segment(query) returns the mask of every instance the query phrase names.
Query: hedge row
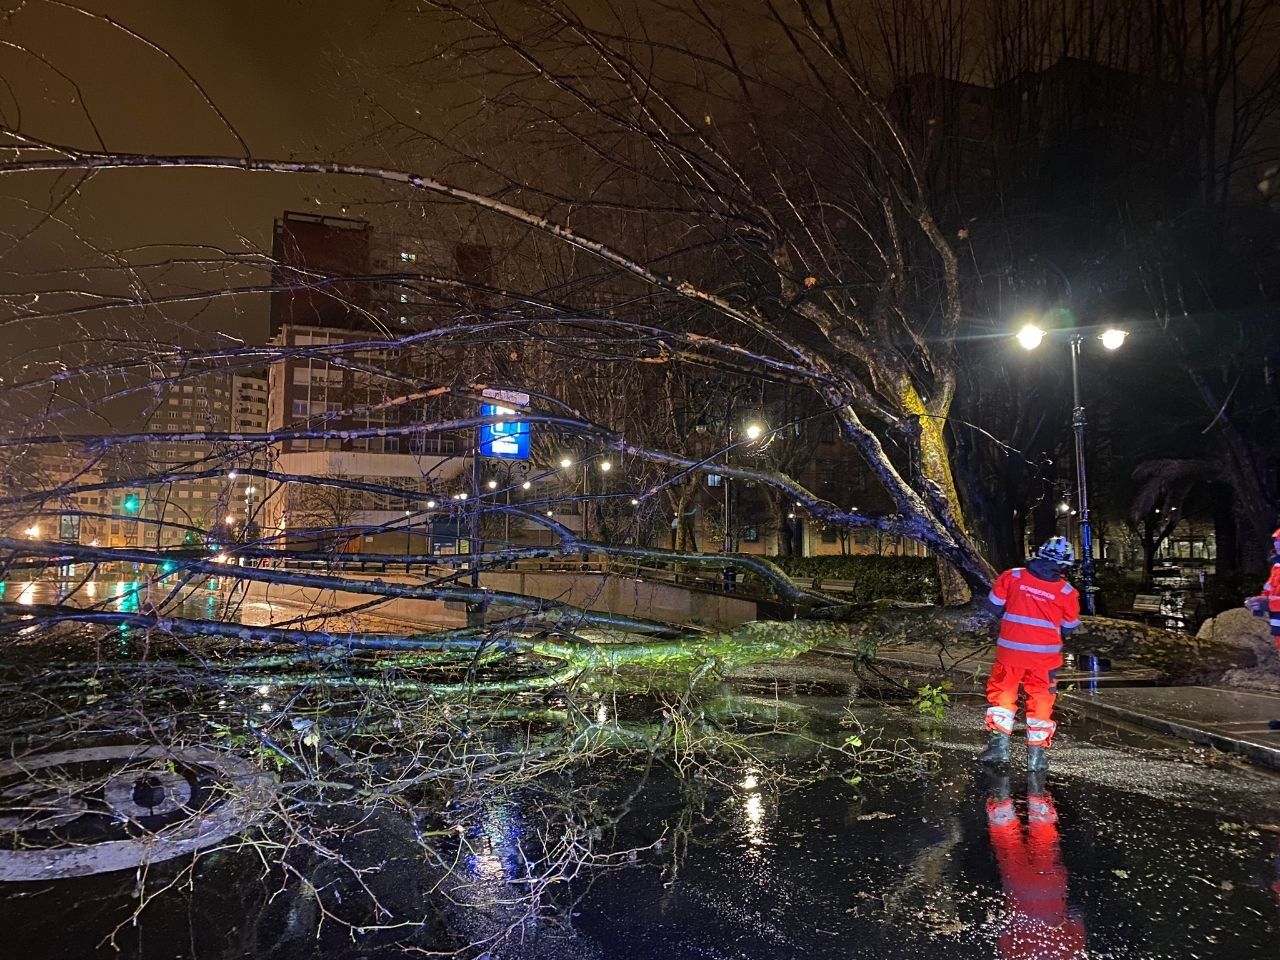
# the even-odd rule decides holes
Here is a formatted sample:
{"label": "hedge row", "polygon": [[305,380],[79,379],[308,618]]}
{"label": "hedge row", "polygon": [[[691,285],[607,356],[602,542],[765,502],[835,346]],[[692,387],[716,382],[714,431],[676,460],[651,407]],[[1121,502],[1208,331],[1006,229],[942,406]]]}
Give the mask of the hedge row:
{"label": "hedge row", "polygon": [[941,600],[936,562],[933,558],[923,557],[856,555],[845,556],[830,555],[807,557],[769,557],[790,576],[805,580],[816,577],[819,581],[844,581],[852,583],[854,596],[859,601],[885,599],[937,603]]}

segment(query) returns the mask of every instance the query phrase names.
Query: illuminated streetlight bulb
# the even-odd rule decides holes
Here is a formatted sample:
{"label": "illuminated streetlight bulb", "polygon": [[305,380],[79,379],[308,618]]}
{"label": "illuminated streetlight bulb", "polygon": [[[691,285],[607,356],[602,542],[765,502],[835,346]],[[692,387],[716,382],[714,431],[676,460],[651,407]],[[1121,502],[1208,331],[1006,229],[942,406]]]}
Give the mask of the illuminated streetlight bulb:
{"label": "illuminated streetlight bulb", "polygon": [[436,508],[437,504],[436,500],[428,500],[426,505],[428,509],[432,509]]}
{"label": "illuminated streetlight bulb", "polygon": [[247,496],[252,494],[256,492],[256,487],[252,486],[247,487],[245,492]]}
{"label": "illuminated streetlight bulb", "polygon": [[1122,346],[1128,335],[1127,331],[1115,328],[1109,328],[1100,335],[1099,339],[1104,347],[1109,350],[1115,350]]}
{"label": "illuminated streetlight bulb", "polygon": [[521,488],[527,490],[531,488],[531,481],[524,481]]}
{"label": "illuminated streetlight bulb", "polygon": [[492,479],[487,482],[487,487],[491,490],[495,490],[498,486],[498,482]]}
{"label": "illuminated streetlight bulb", "polygon": [[553,511],[549,510],[545,512],[547,517],[552,517],[553,515]]}
{"label": "illuminated streetlight bulb", "polygon": [[235,521],[235,517],[230,515],[225,518],[225,524],[229,526],[234,525]]}
{"label": "illuminated streetlight bulb", "polygon": [[33,525],[25,529],[24,533],[29,538],[34,539],[40,537],[40,527],[37,525]]}
{"label": "illuminated streetlight bulb", "polygon": [[748,439],[753,441],[759,439],[763,434],[765,430],[764,426],[755,422],[746,425],[744,433]]}
{"label": "illuminated streetlight bulb", "polygon": [[1028,350],[1032,350],[1038,347],[1045,337],[1045,332],[1040,328],[1034,324],[1028,323],[1021,328],[1017,334],[1016,338],[1021,346]]}
{"label": "illuminated streetlight bulb", "polygon": [[573,466],[573,460],[569,457],[565,456],[560,461],[560,467],[563,469],[568,469]]}
{"label": "illuminated streetlight bulb", "polygon": [[632,506],[638,506],[640,502],[637,498],[631,498],[630,502]]}
{"label": "illuminated streetlight bulb", "polygon": [[607,472],[611,469],[612,465],[610,461],[604,459],[599,465],[599,469],[603,472]]}
{"label": "illuminated streetlight bulb", "polygon": [[238,475],[237,471],[231,470],[227,475],[228,479],[233,480],[237,479]]}

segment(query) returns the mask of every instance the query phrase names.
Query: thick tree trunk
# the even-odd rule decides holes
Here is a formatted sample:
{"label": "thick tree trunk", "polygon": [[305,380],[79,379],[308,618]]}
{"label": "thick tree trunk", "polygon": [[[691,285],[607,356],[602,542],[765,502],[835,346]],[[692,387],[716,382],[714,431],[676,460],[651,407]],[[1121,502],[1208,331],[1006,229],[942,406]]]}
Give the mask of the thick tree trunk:
{"label": "thick tree trunk", "polygon": [[[901,392],[902,409],[916,416],[919,427],[919,466],[924,477],[935,485],[948,509],[954,526],[961,536],[967,536],[963,510],[955,482],[945,435],[945,409],[939,413],[928,409],[914,386],[906,384]],[[972,595],[964,576],[952,564],[938,555],[937,561],[942,598],[945,605],[956,606],[968,602]]]}
{"label": "thick tree trunk", "polygon": [[1215,571],[1219,574],[1232,574],[1240,569],[1240,554],[1233,492],[1229,484],[1210,484],[1210,493],[1216,548]]}

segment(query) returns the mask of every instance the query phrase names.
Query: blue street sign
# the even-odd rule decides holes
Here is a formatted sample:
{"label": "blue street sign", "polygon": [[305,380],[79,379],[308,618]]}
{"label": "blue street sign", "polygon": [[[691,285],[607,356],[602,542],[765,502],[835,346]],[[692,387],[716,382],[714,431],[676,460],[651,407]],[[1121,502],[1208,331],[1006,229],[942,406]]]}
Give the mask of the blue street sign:
{"label": "blue street sign", "polygon": [[[513,421],[500,421],[481,426],[480,431],[480,455],[487,457],[512,460],[525,460],[529,458],[530,450],[530,426],[527,422]],[[484,403],[481,407],[482,416],[489,417],[515,413],[515,409],[492,403]],[[527,396],[523,402],[527,404]]]}

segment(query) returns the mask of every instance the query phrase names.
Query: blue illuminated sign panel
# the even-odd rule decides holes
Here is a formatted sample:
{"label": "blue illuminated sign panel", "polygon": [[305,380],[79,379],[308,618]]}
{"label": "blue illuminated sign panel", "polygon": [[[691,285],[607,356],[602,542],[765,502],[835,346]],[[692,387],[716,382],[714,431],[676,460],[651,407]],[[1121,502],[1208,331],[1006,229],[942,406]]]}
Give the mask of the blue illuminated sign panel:
{"label": "blue illuminated sign panel", "polygon": [[[480,455],[487,457],[512,460],[527,460],[530,453],[530,425],[526,422],[513,420],[493,422],[480,427]],[[526,394],[502,391],[485,391],[485,397],[513,404],[509,407],[497,402],[481,404],[481,416],[490,417],[516,413],[514,406],[527,404],[529,399]]]}

